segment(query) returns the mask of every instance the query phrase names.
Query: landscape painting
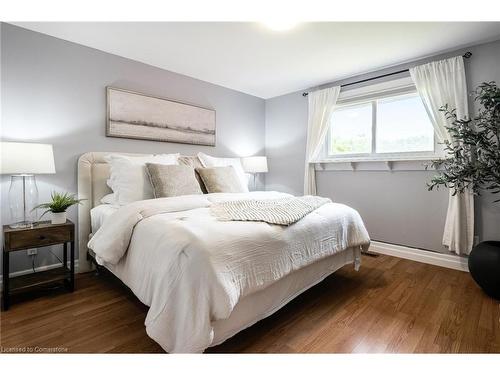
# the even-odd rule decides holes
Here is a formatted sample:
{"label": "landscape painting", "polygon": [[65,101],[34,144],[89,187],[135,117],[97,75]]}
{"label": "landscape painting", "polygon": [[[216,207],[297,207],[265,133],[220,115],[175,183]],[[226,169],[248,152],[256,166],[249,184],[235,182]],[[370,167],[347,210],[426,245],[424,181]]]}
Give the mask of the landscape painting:
{"label": "landscape painting", "polygon": [[107,122],[106,135],[110,137],[117,137],[192,144],[215,146],[216,128],[216,115],[215,110],[155,97],[111,87],[107,87]]}

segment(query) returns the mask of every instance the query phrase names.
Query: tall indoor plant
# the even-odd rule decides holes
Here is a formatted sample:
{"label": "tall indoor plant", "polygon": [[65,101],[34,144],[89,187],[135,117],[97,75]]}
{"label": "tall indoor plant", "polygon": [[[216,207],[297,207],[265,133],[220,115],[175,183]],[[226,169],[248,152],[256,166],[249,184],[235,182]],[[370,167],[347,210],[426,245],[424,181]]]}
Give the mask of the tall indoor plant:
{"label": "tall indoor plant", "polygon": [[[456,109],[451,109],[446,105],[440,109],[448,119],[450,124],[447,128],[452,140],[444,142],[446,158],[431,162],[438,171],[428,185],[429,190],[442,186],[452,189],[453,194],[462,193],[469,189],[479,196],[484,189],[496,195],[500,193],[500,88],[493,82],[486,82],[479,85],[475,92],[475,100],[481,105],[476,117],[469,119],[457,119]],[[485,241],[476,246],[469,255],[469,269],[475,281],[491,296],[500,299],[500,241]],[[500,204],[500,196],[495,196],[494,203]]]}

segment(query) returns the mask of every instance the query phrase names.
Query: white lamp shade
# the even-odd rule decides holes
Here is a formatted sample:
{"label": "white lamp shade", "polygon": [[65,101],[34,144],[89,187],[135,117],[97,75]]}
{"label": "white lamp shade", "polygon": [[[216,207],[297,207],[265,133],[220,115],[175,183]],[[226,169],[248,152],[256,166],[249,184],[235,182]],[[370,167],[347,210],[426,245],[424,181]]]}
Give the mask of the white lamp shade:
{"label": "white lamp shade", "polygon": [[0,145],[1,150],[0,151],[1,158],[0,163],[0,174],[51,174],[55,173],[55,168],[53,152],[53,148],[51,144],[26,143],[12,142],[1,142]]}
{"label": "white lamp shade", "polygon": [[267,173],[268,171],[267,158],[266,156],[254,156],[250,157],[246,157],[242,158],[242,165],[245,172],[250,173]]}

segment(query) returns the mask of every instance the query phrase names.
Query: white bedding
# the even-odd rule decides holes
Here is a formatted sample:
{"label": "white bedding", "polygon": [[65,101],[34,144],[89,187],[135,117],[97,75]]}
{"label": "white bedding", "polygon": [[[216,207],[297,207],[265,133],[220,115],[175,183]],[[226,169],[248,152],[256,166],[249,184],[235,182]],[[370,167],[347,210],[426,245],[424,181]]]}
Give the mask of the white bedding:
{"label": "white bedding", "polygon": [[253,192],[240,194],[214,194],[165,198],[135,202],[120,208],[106,220],[89,242],[89,247],[95,251],[98,262],[108,267],[150,308],[145,322],[147,333],[168,352],[201,352],[213,343],[214,335],[213,322],[228,318],[236,304],[243,298],[261,290],[293,272],[348,248],[369,247],[369,238],[359,214],[354,210],[341,204],[331,203],[322,206],[291,226],[285,227],[259,222],[230,222],[217,221],[210,213],[210,205],[214,202],[238,199],[261,199],[285,197],[290,195],[273,192]]}
{"label": "white bedding", "polygon": [[91,227],[92,233],[96,233],[99,228],[103,225],[104,221],[120,208],[119,206],[115,206],[111,204],[102,204],[95,207],[90,210],[91,222]]}
{"label": "white bedding", "polygon": [[293,299],[311,287],[317,284],[336,271],[345,265],[354,263],[355,269],[358,269],[361,257],[360,248],[349,248],[298,270],[286,276],[264,289],[250,295],[240,300],[233,310],[228,319],[213,321],[214,333],[214,339],[211,346],[216,346],[244,329],[269,316],[284,306]]}

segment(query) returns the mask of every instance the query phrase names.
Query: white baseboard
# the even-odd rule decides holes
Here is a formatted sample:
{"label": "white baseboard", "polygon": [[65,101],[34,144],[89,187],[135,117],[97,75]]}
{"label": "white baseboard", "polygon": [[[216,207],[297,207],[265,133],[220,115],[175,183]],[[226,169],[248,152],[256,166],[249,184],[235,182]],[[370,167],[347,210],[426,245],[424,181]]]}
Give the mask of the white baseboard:
{"label": "white baseboard", "polygon": [[[56,263],[54,264],[46,265],[34,268],[36,272],[48,270],[53,269],[59,267],[61,267],[61,263]],[[25,275],[30,273],[34,273],[32,268],[29,269],[23,270],[11,273],[10,272],[10,277],[13,277]],[[0,275],[0,290],[3,290],[3,275]],[[78,260],[75,260],[75,273],[77,273],[78,267]],[[69,268],[69,261],[67,265]]]}
{"label": "white baseboard", "polygon": [[469,272],[467,258],[449,254],[445,254],[419,249],[413,248],[376,241],[372,241],[370,246],[369,251],[415,261],[439,266],[462,271]]}

